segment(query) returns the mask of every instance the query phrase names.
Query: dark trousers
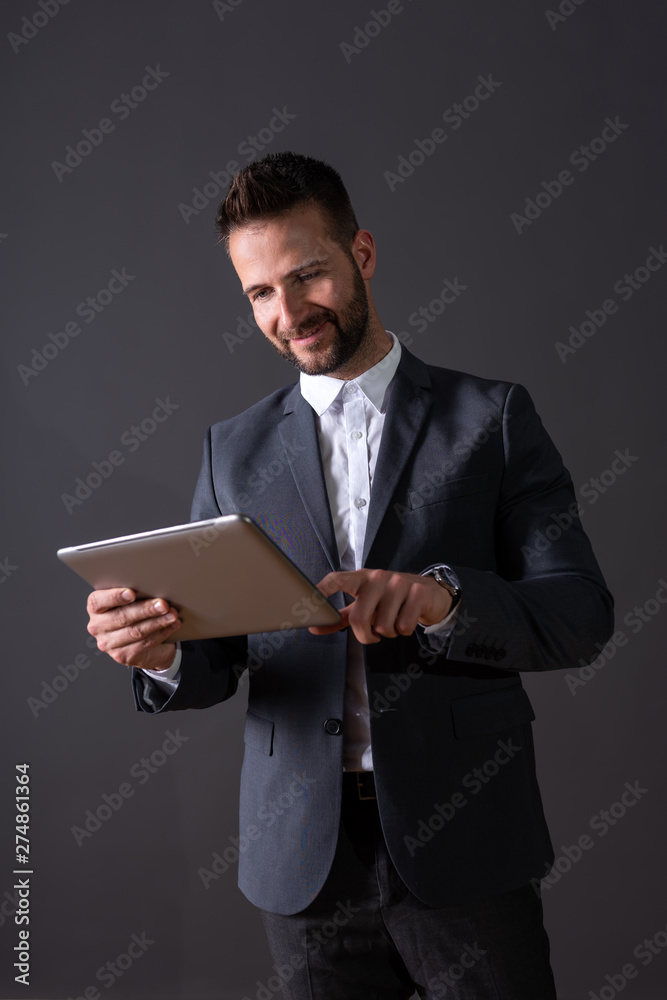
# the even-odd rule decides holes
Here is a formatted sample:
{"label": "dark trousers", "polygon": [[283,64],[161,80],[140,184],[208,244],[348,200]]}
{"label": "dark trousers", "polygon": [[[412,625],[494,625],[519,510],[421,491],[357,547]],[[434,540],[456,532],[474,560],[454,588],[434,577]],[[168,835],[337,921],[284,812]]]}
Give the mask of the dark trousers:
{"label": "dark trousers", "polygon": [[441,1000],[557,1000],[549,959],[549,942],[543,926],[541,901],[530,885],[464,906],[448,908],[430,908],[410,893],[393,866],[383,839],[375,800],[358,801],[346,787],[338,843],[332,869],[321,892],[307,909],[289,917],[261,911],[277,973],[266,986],[275,993],[281,986],[286,1000],[407,1000],[416,991],[420,997]]}

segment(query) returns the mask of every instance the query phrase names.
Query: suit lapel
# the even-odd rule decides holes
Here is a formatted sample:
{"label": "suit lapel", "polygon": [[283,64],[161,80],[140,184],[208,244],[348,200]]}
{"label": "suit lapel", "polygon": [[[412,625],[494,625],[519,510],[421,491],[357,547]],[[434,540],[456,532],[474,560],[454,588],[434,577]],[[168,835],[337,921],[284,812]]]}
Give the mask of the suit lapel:
{"label": "suit lapel", "polygon": [[283,419],[278,427],[281,439],[299,495],[309,519],[333,571],[341,569],[322,465],[315,415],[311,405],[302,397],[298,382],[287,399]]}
{"label": "suit lapel", "polygon": [[362,565],[365,565],[380,525],[424,423],[431,405],[430,379],[425,365],[403,348],[400,363],[391,386],[378,458],[373,478]]}

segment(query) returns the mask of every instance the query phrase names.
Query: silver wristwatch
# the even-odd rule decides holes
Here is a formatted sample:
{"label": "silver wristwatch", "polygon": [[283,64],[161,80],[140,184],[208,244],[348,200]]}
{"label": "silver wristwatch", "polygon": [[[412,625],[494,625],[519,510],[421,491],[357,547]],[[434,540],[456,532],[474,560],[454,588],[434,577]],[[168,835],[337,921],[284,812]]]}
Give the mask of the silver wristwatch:
{"label": "silver wristwatch", "polygon": [[433,576],[437,583],[449,592],[452,598],[452,603],[450,609],[450,613],[461,600],[462,592],[457,576],[449,567],[443,564],[439,564],[424,571],[421,576]]}

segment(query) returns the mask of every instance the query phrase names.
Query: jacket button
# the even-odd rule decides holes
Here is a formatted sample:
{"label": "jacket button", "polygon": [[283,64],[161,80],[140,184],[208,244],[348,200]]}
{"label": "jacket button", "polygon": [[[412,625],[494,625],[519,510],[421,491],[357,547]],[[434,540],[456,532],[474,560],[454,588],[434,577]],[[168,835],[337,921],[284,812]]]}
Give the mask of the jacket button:
{"label": "jacket button", "polygon": [[330,735],[339,735],[342,731],[342,724],[341,720],[334,718],[328,718],[324,724],[324,728],[326,732]]}

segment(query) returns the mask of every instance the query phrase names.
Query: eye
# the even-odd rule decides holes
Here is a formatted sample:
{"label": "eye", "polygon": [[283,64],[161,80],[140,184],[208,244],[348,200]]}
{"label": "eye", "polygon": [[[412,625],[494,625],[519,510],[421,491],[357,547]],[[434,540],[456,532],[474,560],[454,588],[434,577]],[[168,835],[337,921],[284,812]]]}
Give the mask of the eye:
{"label": "eye", "polygon": [[320,273],[317,271],[312,271],[299,275],[299,281],[307,281],[317,276]]}
{"label": "eye", "polygon": [[269,289],[264,289],[252,295],[252,301],[263,301],[265,297],[269,294]]}

